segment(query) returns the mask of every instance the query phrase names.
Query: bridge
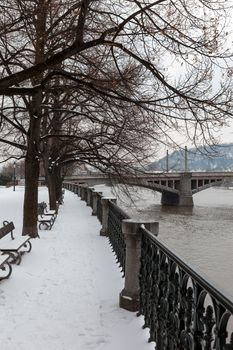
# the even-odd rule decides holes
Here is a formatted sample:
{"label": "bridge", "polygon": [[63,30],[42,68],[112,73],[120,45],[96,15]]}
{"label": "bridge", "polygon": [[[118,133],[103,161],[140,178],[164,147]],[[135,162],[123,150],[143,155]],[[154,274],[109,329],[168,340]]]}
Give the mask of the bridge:
{"label": "bridge", "polygon": [[146,173],[136,176],[130,175],[124,176],[124,178],[115,177],[102,174],[85,175],[65,177],[65,181],[71,181],[78,184],[86,184],[90,186],[101,184],[114,184],[123,183],[128,185],[145,187],[159,192],[162,194],[161,203],[163,205],[178,206],[193,206],[193,195],[198,192],[210,187],[219,185],[233,181],[233,172],[190,172],[174,173],[168,172],[170,173]]}

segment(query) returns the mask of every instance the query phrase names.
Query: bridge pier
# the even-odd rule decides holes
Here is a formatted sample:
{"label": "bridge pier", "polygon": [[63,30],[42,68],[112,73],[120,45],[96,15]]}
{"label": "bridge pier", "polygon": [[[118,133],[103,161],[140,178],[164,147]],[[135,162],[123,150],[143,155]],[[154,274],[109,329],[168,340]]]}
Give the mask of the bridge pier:
{"label": "bridge pier", "polygon": [[190,172],[184,172],[186,173],[181,173],[180,184],[180,191],[179,202],[179,206],[187,206],[192,207],[193,205],[192,187],[191,184],[192,173]]}
{"label": "bridge pier", "polygon": [[165,191],[162,193],[161,204],[165,206],[165,205],[170,206],[184,206],[191,207],[194,205],[193,202],[192,190],[191,185],[191,181],[192,173],[188,172],[184,172],[186,173],[181,173],[179,190],[179,194],[176,194],[171,192],[167,192]]}

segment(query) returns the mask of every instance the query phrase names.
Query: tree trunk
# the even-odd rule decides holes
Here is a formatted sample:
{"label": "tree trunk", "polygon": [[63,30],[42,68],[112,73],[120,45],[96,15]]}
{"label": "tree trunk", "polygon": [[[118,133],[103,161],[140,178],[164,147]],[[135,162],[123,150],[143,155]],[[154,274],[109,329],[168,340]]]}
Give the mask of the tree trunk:
{"label": "tree trunk", "polygon": [[51,210],[56,210],[57,203],[56,188],[56,180],[54,174],[55,173],[49,173],[48,171],[47,175],[47,179],[48,181],[47,186],[48,184],[49,200],[49,205]]}
{"label": "tree trunk", "polygon": [[[54,164],[52,165],[51,161],[54,161],[59,153],[61,141],[58,137],[53,137],[43,143],[43,162],[46,181],[48,188],[50,210],[56,210],[57,202],[60,198],[62,193],[62,189],[61,171],[59,164]],[[61,113],[57,110],[60,106],[59,95],[54,95],[50,96],[50,100],[53,99],[53,103],[56,108],[52,120],[50,120],[49,115],[49,110],[44,108],[44,113],[43,117],[42,126],[43,132],[45,135],[50,132],[46,129],[49,128],[51,133],[58,136],[62,130],[62,126]],[[59,84],[59,79],[55,79],[58,86]]]}
{"label": "tree trunk", "polygon": [[60,202],[62,195],[62,182],[63,180],[61,176],[61,169],[62,168],[58,167],[55,172],[56,182],[56,197],[58,202],[59,200],[59,204],[63,204]]}
{"label": "tree trunk", "polygon": [[50,208],[51,210],[55,210],[57,205],[57,201],[58,203],[60,199],[62,194],[62,183],[61,172],[59,167],[57,167],[50,173],[48,170],[47,174],[48,184],[49,200]]}
{"label": "tree trunk", "polygon": [[39,168],[39,163],[35,156],[33,151],[28,150],[25,162],[25,185],[24,204],[23,227],[23,235],[28,235],[34,238],[38,237],[37,218],[38,190]]}
{"label": "tree trunk", "polygon": [[33,98],[31,105],[32,107],[32,115],[30,119],[30,124],[28,136],[28,144],[26,157],[25,162],[25,189],[24,202],[23,225],[23,235],[29,235],[33,238],[38,237],[37,219],[38,193],[39,169],[39,156],[38,151],[40,132],[40,122],[41,118],[39,118],[41,111],[41,107],[42,95],[40,91]]}
{"label": "tree trunk", "polygon": [[[33,238],[38,237],[37,219],[38,215],[37,211],[38,203],[38,191],[39,169],[39,162],[40,158],[39,155],[40,133],[42,113],[42,108],[41,106],[43,97],[40,89],[32,98],[29,111],[30,119],[30,123],[28,132],[27,147],[27,151],[25,163],[25,191],[24,202],[23,225],[23,235],[29,235]],[[39,0],[36,6],[37,7],[35,12],[37,16],[34,22],[36,36],[35,45],[35,64],[42,62],[44,58],[44,54],[46,37],[46,0]],[[32,85],[40,84],[43,74],[41,74],[32,80]]]}

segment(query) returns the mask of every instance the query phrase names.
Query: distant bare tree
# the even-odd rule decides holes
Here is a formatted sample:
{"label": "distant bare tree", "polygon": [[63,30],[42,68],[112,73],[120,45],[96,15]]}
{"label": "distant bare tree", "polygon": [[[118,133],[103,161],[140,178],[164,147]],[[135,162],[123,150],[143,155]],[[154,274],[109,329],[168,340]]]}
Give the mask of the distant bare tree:
{"label": "distant bare tree", "polygon": [[24,178],[24,169],[25,167],[24,162],[22,159],[21,161],[9,162],[3,166],[1,170],[1,174],[2,174],[11,178],[13,177],[14,168],[15,166],[15,173],[17,178]]}

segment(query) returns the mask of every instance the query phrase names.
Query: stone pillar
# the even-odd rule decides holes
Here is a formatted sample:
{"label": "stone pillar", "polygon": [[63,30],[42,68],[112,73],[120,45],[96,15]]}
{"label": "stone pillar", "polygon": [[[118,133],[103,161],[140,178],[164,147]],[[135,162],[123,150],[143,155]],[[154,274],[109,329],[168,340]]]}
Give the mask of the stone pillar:
{"label": "stone pillar", "polygon": [[78,185],[78,189],[77,194],[80,198],[81,196],[81,185]]}
{"label": "stone pillar", "polygon": [[146,229],[152,233],[158,235],[159,223],[152,220],[148,220],[147,222],[138,220],[136,221],[132,219],[126,219],[122,221],[122,231],[125,237],[126,249],[125,274],[125,282],[124,289],[121,291],[120,296],[119,304],[121,308],[131,311],[136,312],[139,308],[139,277],[140,267],[141,245],[141,225],[144,224]]}
{"label": "stone pillar", "polygon": [[87,206],[90,206],[91,204],[91,197],[93,193],[94,188],[90,187],[88,187],[87,190],[87,204],[86,202]]}
{"label": "stone pillar", "polygon": [[92,215],[95,216],[97,215],[97,192],[94,191],[92,192],[93,200]]}
{"label": "stone pillar", "polygon": [[86,205],[89,206],[90,206],[91,196],[91,188],[88,187],[86,190],[87,190],[87,200]]}
{"label": "stone pillar", "polygon": [[116,198],[109,197],[105,197],[101,199],[102,211],[102,227],[100,231],[100,235],[103,236],[108,236],[108,224],[109,206],[109,201],[116,203]]}
{"label": "stone pillar", "polygon": [[184,172],[186,173],[181,173],[180,184],[180,191],[179,202],[179,206],[187,206],[192,207],[193,205],[193,201],[191,185],[191,181],[192,173],[190,172]]}
{"label": "stone pillar", "polygon": [[85,200],[85,186],[80,186],[81,188],[81,196],[80,194],[81,200]]}
{"label": "stone pillar", "polygon": [[92,215],[96,215],[95,216],[97,215],[97,210],[98,196],[102,197],[100,196],[102,196],[102,192],[94,191],[93,194],[93,202]]}

